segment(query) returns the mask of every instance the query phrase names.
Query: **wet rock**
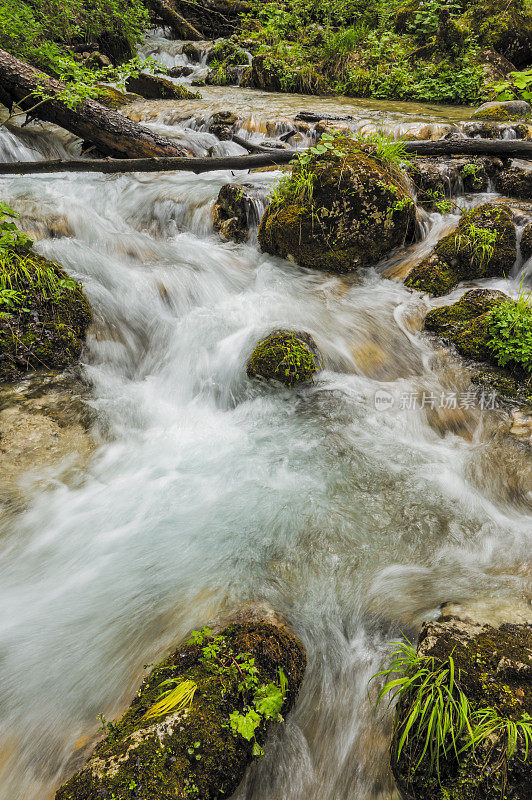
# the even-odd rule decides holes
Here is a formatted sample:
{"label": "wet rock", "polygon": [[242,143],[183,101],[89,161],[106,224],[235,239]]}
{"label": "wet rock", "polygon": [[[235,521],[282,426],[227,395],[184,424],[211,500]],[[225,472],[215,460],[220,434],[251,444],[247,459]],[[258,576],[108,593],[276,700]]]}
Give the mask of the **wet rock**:
{"label": "wet rock", "polygon": [[[81,398],[86,388],[69,378],[41,371],[30,376],[20,383],[11,384],[0,388],[0,472],[2,479],[0,486],[0,511],[20,510],[28,499],[27,480],[32,472],[41,485],[47,481],[43,468],[61,465],[62,475],[73,475],[84,466],[95,445],[87,430],[93,416]],[[57,477],[54,472],[52,480]]]}
{"label": "wet rock", "polygon": [[532,255],[532,223],[528,223],[525,227],[523,231],[520,244],[521,254],[524,260],[528,260]]}
{"label": "wet rock", "polygon": [[237,243],[247,241],[249,234],[249,227],[257,199],[263,195],[263,190],[251,184],[226,184],[220,190],[214,209],[214,227],[224,238],[231,239]]}
{"label": "wet rock", "polygon": [[502,171],[496,176],[495,183],[495,190],[506,196],[521,199],[532,199],[532,171],[516,167],[511,167]]}
{"label": "wet rock", "polygon": [[123,92],[111,86],[99,85],[98,88],[99,90],[98,101],[107,107],[115,110],[121,108],[129,103],[134,102],[140,99],[140,95],[130,92]]}
{"label": "wet rock", "polygon": [[[418,656],[434,659],[435,667],[446,663],[452,655],[460,688],[469,702],[468,716],[472,726],[477,723],[479,712],[489,709],[501,720],[519,721],[532,713],[532,625],[504,623],[499,628],[453,619],[442,622],[428,622],[423,627],[419,636]],[[507,756],[505,729],[499,729],[478,741],[474,748],[470,748],[456,757],[450,738],[446,741],[447,753],[440,751],[439,777],[427,751],[423,753],[425,737],[418,734],[415,724],[399,756],[398,744],[411,708],[411,697],[405,697],[398,703],[391,752],[392,770],[403,798],[407,800],[426,798],[433,800],[466,800],[473,797],[481,797],[485,800],[500,800],[501,795],[511,800],[525,800],[529,797],[530,781],[530,763],[525,754],[525,740],[522,733],[518,736],[516,752],[511,757]]]}
{"label": "wet rock", "polygon": [[520,410],[518,411],[513,411],[509,431],[510,435],[516,438],[519,442],[526,443],[532,446],[532,413],[528,413]]}
{"label": "wet rock", "polygon": [[[406,286],[437,296],[445,295],[461,281],[508,274],[517,257],[516,242],[516,234],[510,211],[506,206],[488,203],[470,211],[463,215],[456,231],[449,234],[440,241],[431,255],[412,269],[405,281]],[[487,250],[484,244],[484,230],[490,238]]]}
{"label": "wet rock", "polygon": [[290,259],[303,266],[335,272],[346,272],[368,264],[374,264],[393,249],[413,237],[416,214],[415,205],[400,173],[384,163],[368,149],[363,149],[349,137],[340,137],[336,140],[335,149],[315,158],[304,167],[306,184],[311,180],[313,192],[311,197],[302,192],[299,182],[303,167],[296,165],[279,201],[269,207],[262,218],[259,230],[259,243],[264,251]]}
{"label": "wet rock", "polygon": [[481,51],[474,57],[474,62],[480,66],[484,74],[484,79],[486,83],[490,83],[504,80],[511,72],[516,70],[515,65],[495,50],[489,48]]}
{"label": "wet rock", "polygon": [[222,141],[227,141],[232,139],[233,132],[238,120],[238,118],[236,114],[230,111],[220,111],[213,114],[210,120],[208,129],[210,133],[214,134]]}
{"label": "wet rock", "polygon": [[518,100],[511,100],[507,101],[492,101],[483,104],[473,112],[472,117],[494,121],[515,120],[523,119],[528,117],[532,110],[531,106],[527,102]]}
{"label": "wet rock", "polygon": [[[289,629],[272,614],[262,618],[244,613],[224,628],[213,633],[206,631],[183,644],[156,667],[145,680],[125,715],[110,727],[108,736],[98,745],[86,765],[57,791],[56,800],[100,800],[105,797],[130,798],[134,787],[139,797],[201,798],[211,800],[220,796],[230,797],[241,781],[249,764],[259,756],[275,721],[255,712],[261,708],[261,696],[276,697],[284,717],[293,706],[306,668],[305,649]],[[147,719],[142,718],[153,707],[161,692],[160,685],[170,679],[176,682],[191,681],[196,688],[191,701],[182,708]],[[262,692],[247,688],[240,690],[241,670],[234,667],[235,662],[255,666],[258,687],[265,687]],[[249,740],[230,726],[235,716],[249,725],[258,719],[259,723]],[[217,649],[217,660],[205,658],[202,647],[208,645]]]}
{"label": "wet rock", "polygon": [[175,78],[186,77],[190,76],[194,70],[189,66],[177,66],[169,69],[167,73],[169,77]]}
{"label": "wet rock", "polygon": [[502,139],[509,134],[518,139],[529,139],[531,130],[530,126],[524,123],[504,124],[486,121],[479,121],[477,122],[469,122],[464,124],[463,129],[468,137],[487,139]]}
{"label": "wet rock", "polygon": [[205,81],[206,85],[230,86],[231,85],[235,86],[240,84],[243,72],[242,67],[234,67],[221,65],[214,69],[208,71]]}
{"label": "wet rock", "polygon": [[501,395],[522,402],[529,402],[532,395],[529,377],[517,363],[509,362],[506,367],[500,367],[489,343],[492,337],[489,329],[490,321],[490,313],[496,305],[511,300],[503,292],[485,289],[474,289],[469,291],[456,303],[430,310],[425,319],[425,329],[436,334],[447,342],[453,345],[462,356],[475,362],[482,362],[475,365],[472,379],[475,383],[490,387]]}
{"label": "wet rock", "polygon": [[279,381],[289,387],[312,381],[316,373],[322,366],[322,359],[314,341],[308,333],[299,331],[276,330],[260,341],[254,349],[247,363],[247,375],[251,378]]}
{"label": "wet rock", "polygon": [[406,170],[409,177],[416,189],[418,202],[431,205],[435,201],[461,193],[461,189],[470,193],[487,191],[490,179],[502,165],[499,159],[480,158],[439,159],[422,158],[413,160]]}
{"label": "wet rock", "polygon": [[85,61],[85,64],[90,67],[98,69],[104,68],[113,66],[110,58],[104,54],[98,51],[93,51],[88,57]]}
{"label": "wet rock", "polygon": [[191,42],[187,42],[183,47],[182,52],[191,62],[196,63],[200,63],[202,59],[202,50],[196,45]]}
{"label": "wet rock", "polygon": [[177,85],[166,78],[145,73],[141,73],[135,77],[129,77],[126,82],[126,87],[128,91],[134,92],[146,99],[197,99],[201,97],[198,93],[192,92],[182,85]]}

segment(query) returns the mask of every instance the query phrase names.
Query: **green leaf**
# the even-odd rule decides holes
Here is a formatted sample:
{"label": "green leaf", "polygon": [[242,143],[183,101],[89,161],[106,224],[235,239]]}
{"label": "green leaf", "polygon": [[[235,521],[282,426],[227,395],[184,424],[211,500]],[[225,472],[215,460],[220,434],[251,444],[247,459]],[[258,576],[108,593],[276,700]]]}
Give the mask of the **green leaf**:
{"label": "green leaf", "polygon": [[258,713],[267,718],[276,718],[280,712],[283,704],[284,698],[282,691],[279,687],[274,684],[269,684],[266,686],[261,687],[255,695],[253,703]]}
{"label": "green leaf", "polygon": [[232,712],[229,718],[231,728],[245,739],[249,741],[254,737],[256,728],[258,727],[261,721],[261,716],[255,711],[252,709],[243,715],[236,711]]}

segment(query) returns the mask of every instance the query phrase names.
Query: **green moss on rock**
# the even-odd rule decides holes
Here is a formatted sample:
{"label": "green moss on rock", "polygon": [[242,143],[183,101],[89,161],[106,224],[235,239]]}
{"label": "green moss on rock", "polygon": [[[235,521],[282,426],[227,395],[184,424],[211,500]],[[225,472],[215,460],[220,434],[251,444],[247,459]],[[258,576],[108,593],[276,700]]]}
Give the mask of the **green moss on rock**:
{"label": "green moss on rock", "polygon": [[135,93],[147,99],[201,99],[201,95],[197,92],[193,92],[182,85],[173,83],[172,81],[159,75],[156,76],[141,72],[137,76],[128,78],[126,82],[126,87],[129,92]]}
{"label": "green moss on rock", "polygon": [[[111,724],[108,735],[96,748],[87,764],[58,790],[55,800],[99,800],[103,798],[130,800],[141,797],[145,800],[211,800],[230,797],[236,789],[253,759],[253,743],[234,733],[229,724],[229,716],[233,711],[243,712],[244,700],[235,680],[212,671],[202,657],[202,645],[186,643],[160,663],[145,680],[127,712],[118,722]],[[226,645],[233,654],[250,654],[255,660],[260,684],[277,683],[280,667],[288,680],[282,711],[284,716],[294,704],[306,667],[306,655],[303,646],[286,627],[263,621],[231,624],[220,633]],[[183,711],[169,713],[155,721],[142,719],[161,691],[158,685],[171,678],[195,681],[197,688],[191,705]],[[271,725],[263,720],[256,732],[257,743],[263,746]]]}
{"label": "green moss on rock", "polygon": [[[509,272],[517,257],[516,242],[516,234],[510,211],[506,206],[487,203],[463,215],[456,231],[443,238],[429,257],[412,269],[405,281],[406,286],[437,296],[442,296],[448,293],[461,281],[504,275]],[[482,234],[477,231],[484,231],[497,235],[487,251],[481,247]]]}
{"label": "green moss on rock", "polygon": [[311,381],[316,373],[322,367],[322,359],[312,338],[308,333],[297,331],[289,331],[277,330],[268,335],[256,345],[247,363],[247,377],[265,380],[276,380],[291,388],[297,384]]}
{"label": "green moss on rock", "polygon": [[415,203],[409,195],[399,173],[367,149],[363,149],[349,137],[338,137],[335,148],[307,165],[297,164],[294,168],[291,181],[295,187],[305,174],[313,189],[311,198],[300,199],[288,189],[280,203],[272,203],[263,216],[258,235],[261,248],[269,253],[291,259],[304,266],[334,272],[348,272],[358,267],[376,263],[396,247],[413,239],[416,215]]}
{"label": "green moss on rock", "polygon": [[504,302],[508,302],[509,298],[502,292],[484,289],[469,290],[457,303],[430,310],[425,319],[425,329],[437,335],[454,346],[461,355],[475,362],[483,362],[474,366],[472,378],[474,382],[492,389],[501,395],[522,402],[530,402],[532,398],[532,386],[526,373],[516,365],[512,368],[499,366],[489,343],[491,336],[489,329],[490,313],[495,306]]}
{"label": "green moss on rock", "polygon": [[495,179],[495,187],[496,191],[508,197],[523,199],[532,199],[532,173],[527,170],[516,167],[511,167],[500,172]]}
{"label": "green moss on rock", "polygon": [[[64,369],[74,364],[80,355],[85,336],[92,319],[90,308],[80,286],[69,279],[60,266],[32,252],[24,256],[16,256],[5,262],[5,267],[12,270],[13,287],[22,295],[22,307],[14,309],[2,309],[0,320],[0,381],[10,381],[19,379],[26,372],[43,368]],[[20,276],[23,274],[17,266],[21,261],[29,274],[44,270],[50,272],[56,290],[42,289],[39,284]],[[65,282],[62,287],[58,281]]]}
{"label": "green moss on rock", "polygon": [[[418,655],[433,657],[437,663],[443,663],[452,655],[455,665],[455,674],[473,712],[485,708],[494,708],[500,716],[515,721],[532,712],[532,625],[503,624],[498,628],[453,620],[443,623],[426,623],[421,631],[418,649]],[[424,743],[414,735],[410,735],[399,757],[398,744],[409,709],[408,697],[404,697],[397,707],[391,753],[392,770],[404,800],[501,800],[529,800],[531,753],[526,759],[523,738],[519,739],[516,754],[505,763],[504,754],[505,742],[492,737],[477,746],[459,759],[455,758],[451,746],[446,755],[440,757],[440,778],[438,778],[427,754],[421,760],[419,767],[415,766],[421,757]]]}

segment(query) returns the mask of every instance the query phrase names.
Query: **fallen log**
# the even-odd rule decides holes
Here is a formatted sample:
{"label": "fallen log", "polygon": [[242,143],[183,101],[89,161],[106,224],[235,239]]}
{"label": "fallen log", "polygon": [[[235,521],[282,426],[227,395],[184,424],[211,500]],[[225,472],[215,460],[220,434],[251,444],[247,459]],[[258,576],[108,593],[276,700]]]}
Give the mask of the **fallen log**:
{"label": "fallen log", "polygon": [[[173,141],[157,134],[148,128],[138,124],[92,99],[86,99],[79,103],[75,109],[70,108],[57,97],[65,89],[65,85],[0,49],[0,84],[2,88],[2,97],[8,97],[24,111],[34,109],[33,114],[42,120],[54,123],[95,144],[100,152],[109,155],[135,158],[185,155],[187,151]],[[52,99],[46,101],[34,108],[39,102],[38,92],[39,88],[51,95]]]}
{"label": "fallen log", "polygon": [[197,174],[209,171],[224,170],[246,170],[268,166],[287,164],[294,156],[294,151],[283,150],[247,156],[234,156],[215,158],[170,157],[125,159],[100,159],[54,160],[35,162],[22,162],[0,163],[0,174],[40,174],[64,172],[98,172],[105,173],[187,171]]}
{"label": "fallen log", "polygon": [[159,16],[164,23],[168,26],[178,39],[184,39],[196,41],[200,41],[205,37],[189,22],[185,18],[181,13],[166,0],[146,0],[146,5]]}
{"label": "fallen log", "polygon": [[532,160],[532,141],[518,140],[496,140],[470,139],[460,139],[409,141],[404,142],[406,152],[424,156],[449,156],[458,155],[487,156],[509,158],[516,158],[528,160]]}
{"label": "fallen log", "polygon": [[[165,157],[121,159],[114,158],[106,159],[54,160],[49,161],[0,163],[0,174],[35,174],[65,172],[97,172],[108,173],[131,172],[188,171],[198,174],[203,172],[227,169],[236,170],[246,170],[274,165],[283,165],[289,163],[299,151],[289,150],[277,150],[246,156],[232,156],[216,158]],[[433,156],[442,155],[485,155],[497,157],[532,160],[532,142],[520,140],[491,140],[466,139],[462,140],[428,141],[408,141],[404,142],[406,152],[419,155]]]}

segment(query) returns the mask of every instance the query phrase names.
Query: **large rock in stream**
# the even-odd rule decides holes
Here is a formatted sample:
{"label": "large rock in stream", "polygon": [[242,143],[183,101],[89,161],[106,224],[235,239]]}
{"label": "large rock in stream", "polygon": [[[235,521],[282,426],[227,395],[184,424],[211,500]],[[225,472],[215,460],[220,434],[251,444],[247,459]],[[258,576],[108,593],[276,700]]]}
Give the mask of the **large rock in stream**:
{"label": "large rock in stream", "polygon": [[[454,660],[456,685],[455,696],[459,687],[469,702],[468,717],[472,728],[476,728],[482,712],[491,714],[491,718],[504,724],[529,719],[532,714],[532,626],[528,624],[502,624],[499,628],[456,619],[443,622],[428,622],[423,627],[419,639],[418,656],[429,659],[435,669],[449,663],[449,656]],[[412,710],[413,690],[398,703],[391,752],[392,770],[404,800],[530,800],[532,751],[527,753],[523,733],[518,733],[515,751],[510,757],[507,753],[507,727],[496,727],[456,757],[450,735],[445,739],[446,753],[440,750],[439,777],[427,749],[424,754],[425,738],[414,723],[400,754],[398,745]],[[457,743],[457,751],[466,743],[468,736],[466,731]]]}
{"label": "large rock in stream", "polygon": [[460,281],[478,279],[495,276],[503,276],[509,273],[517,257],[516,234],[510,211],[507,206],[487,203],[464,214],[461,218],[457,229],[443,238],[430,256],[412,269],[405,281],[406,286],[437,296],[448,294]]}
{"label": "large rock in stream", "polygon": [[249,378],[261,380],[270,380],[279,382],[290,388],[300,384],[313,382],[315,374],[323,367],[323,360],[311,335],[303,331],[276,330],[257,343],[247,362],[247,374]]}
{"label": "large rock in stream", "polygon": [[[506,333],[492,327],[492,314],[502,303],[508,307],[516,305],[513,300],[500,291],[485,289],[474,289],[465,293],[458,302],[430,310],[425,319],[425,329],[437,335],[454,346],[460,355],[474,362],[472,377],[473,382],[488,387],[501,395],[523,403],[532,403],[532,382],[530,373],[526,372],[522,365],[520,347],[527,348],[525,321],[521,323],[522,346],[514,336],[510,325],[505,329]],[[508,358],[504,366],[500,366],[496,351],[491,343],[495,338],[502,343],[506,336],[506,354],[510,356],[513,348],[517,348],[514,359]],[[532,336],[532,325],[528,337]]]}
{"label": "large rock in stream", "polygon": [[[56,800],[132,800],[137,797],[146,800],[210,800],[230,797],[240,783],[249,764],[260,756],[269,731],[293,706],[306,668],[306,654],[303,646],[271,609],[267,614],[245,613],[221,630],[202,629],[156,666],[141,686],[130,707],[122,718],[109,726],[107,736],[97,747],[86,765],[57,791]],[[164,690],[185,686],[196,688],[184,704],[145,718]]]}
{"label": "large rock in stream", "polygon": [[264,251],[290,259],[303,266],[334,272],[348,272],[359,267],[376,263],[396,247],[412,240],[415,228],[416,208],[399,170],[381,159],[366,146],[364,149],[351,138],[347,135],[336,137],[334,147],[304,163],[300,162],[295,165],[291,177],[285,179],[262,218],[259,230],[259,243]]}

